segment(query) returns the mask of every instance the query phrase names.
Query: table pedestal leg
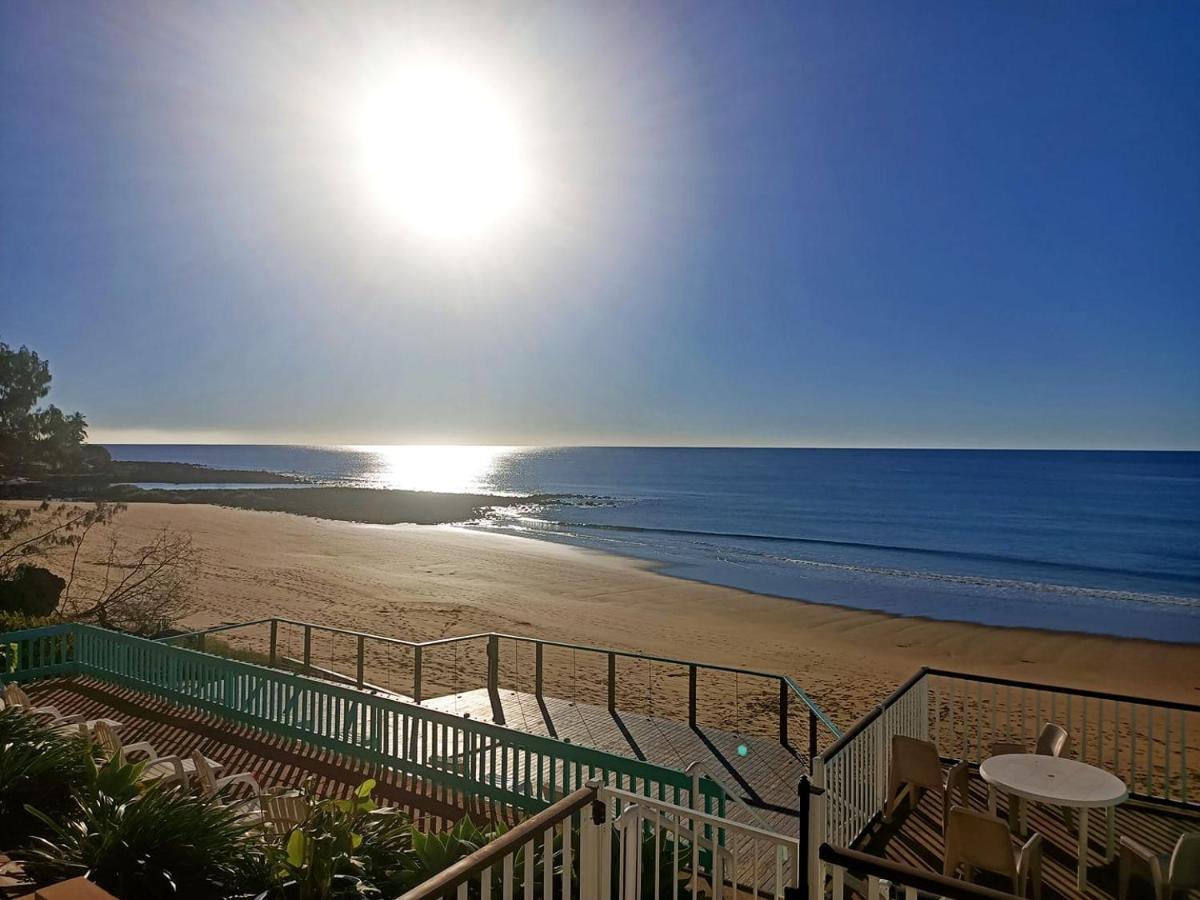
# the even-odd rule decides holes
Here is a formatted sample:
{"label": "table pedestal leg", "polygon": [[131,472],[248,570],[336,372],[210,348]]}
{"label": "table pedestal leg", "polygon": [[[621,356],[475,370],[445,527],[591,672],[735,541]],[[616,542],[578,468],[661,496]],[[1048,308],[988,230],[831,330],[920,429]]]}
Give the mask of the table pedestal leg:
{"label": "table pedestal leg", "polygon": [[1022,797],[1020,801],[1018,819],[1018,831],[1020,836],[1024,838],[1028,835],[1028,801]]}
{"label": "table pedestal leg", "polygon": [[1082,894],[1086,891],[1087,879],[1088,820],[1088,809],[1085,807],[1080,809],[1079,814],[1078,866],[1077,875],[1077,890]]}
{"label": "table pedestal leg", "polygon": [[990,815],[995,816],[997,815],[997,793],[995,787],[989,783],[988,788],[988,810]]}
{"label": "table pedestal leg", "polygon": [[1106,854],[1105,858],[1106,862],[1110,862],[1116,854],[1115,825],[1115,806],[1110,806],[1107,810],[1106,835]]}

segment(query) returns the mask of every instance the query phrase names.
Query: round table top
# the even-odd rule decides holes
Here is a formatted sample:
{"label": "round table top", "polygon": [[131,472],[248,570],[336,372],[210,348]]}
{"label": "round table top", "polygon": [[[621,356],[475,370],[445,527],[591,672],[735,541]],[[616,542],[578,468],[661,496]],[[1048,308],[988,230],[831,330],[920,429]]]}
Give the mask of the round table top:
{"label": "round table top", "polygon": [[1114,806],[1128,798],[1128,788],[1122,780],[1099,768],[1071,759],[1035,754],[1005,754],[987,759],[980,766],[980,775],[987,782],[1012,794],[1053,805],[1077,808]]}

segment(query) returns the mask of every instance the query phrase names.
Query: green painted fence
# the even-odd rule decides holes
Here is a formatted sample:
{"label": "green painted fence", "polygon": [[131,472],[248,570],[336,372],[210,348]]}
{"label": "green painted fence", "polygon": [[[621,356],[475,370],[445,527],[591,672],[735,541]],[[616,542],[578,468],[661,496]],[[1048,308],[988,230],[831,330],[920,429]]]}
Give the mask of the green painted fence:
{"label": "green painted fence", "polygon": [[[1,634],[0,681],[33,679],[59,675],[89,676],[157,696],[180,706],[202,710],[262,730],[393,769],[466,794],[527,811],[541,810],[593,779],[652,798],[689,806],[691,802],[692,779],[673,769],[434,710],[307,677],[85,625],[63,625]],[[717,783],[702,779],[697,807],[724,816],[726,794]]]}

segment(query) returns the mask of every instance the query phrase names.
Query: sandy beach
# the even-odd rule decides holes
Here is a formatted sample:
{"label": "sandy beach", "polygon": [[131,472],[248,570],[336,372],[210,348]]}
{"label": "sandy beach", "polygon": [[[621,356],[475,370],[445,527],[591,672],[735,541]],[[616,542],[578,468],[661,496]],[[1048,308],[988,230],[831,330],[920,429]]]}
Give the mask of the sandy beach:
{"label": "sandy beach", "polygon": [[197,628],[276,615],[415,640],[492,630],[785,673],[807,689],[836,721],[844,725],[874,705],[921,665],[1189,702],[1200,701],[1200,647],[1028,629],[1007,629],[893,616],[776,598],[664,576],[639,561],[542,541],[441,527],[407,525],[375,526],[199,505],[132,504],[119,520],[124,541],[139,542],[165,526],[190,532],[204,556],[196,609],[184,624]]}

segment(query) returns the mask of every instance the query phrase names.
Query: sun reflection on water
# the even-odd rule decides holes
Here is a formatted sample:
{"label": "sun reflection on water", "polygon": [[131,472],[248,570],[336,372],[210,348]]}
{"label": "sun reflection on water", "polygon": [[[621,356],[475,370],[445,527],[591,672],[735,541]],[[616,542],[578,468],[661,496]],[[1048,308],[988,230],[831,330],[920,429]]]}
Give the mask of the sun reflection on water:
{"label": "sun reflection on water", "polygon": [[496,490],[493,477],[499,464],[504,457],[520,449],[516,447],[455,445],[364,445],[351,448],[372,457],[365,476],[365,486],[377,488],[455,493],[509,493]]}

